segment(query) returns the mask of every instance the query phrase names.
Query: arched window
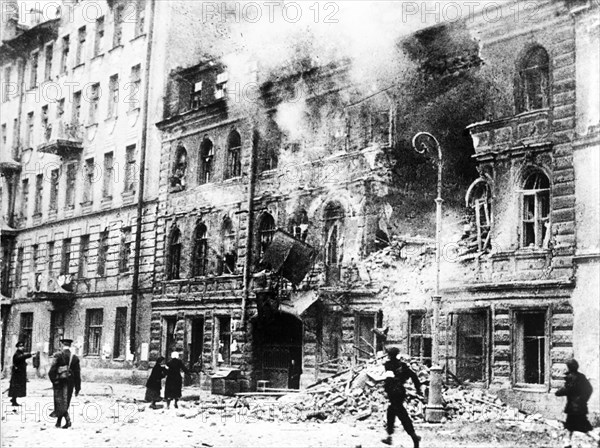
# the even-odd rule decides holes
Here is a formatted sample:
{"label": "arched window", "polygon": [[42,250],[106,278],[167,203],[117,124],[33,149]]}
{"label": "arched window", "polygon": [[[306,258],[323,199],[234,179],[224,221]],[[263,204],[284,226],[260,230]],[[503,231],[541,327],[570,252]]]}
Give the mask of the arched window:
{"label": "arched window", "polygon": [[326,205],[324,210],[325,232],[325,258],[326,278],[327,282],[340,280],[340,267],[342,259],[342,251],[340,245],[340,241],[343,235],[343,230],[344,210],[342,206],[339,202],[331,202]]}
{"label": "arched window", "polygon": [[258,227],[258,240],[259,245],[258,249],[258,261],[260,261],[264,255],[265,251],[272,241],[275,230],[275,222],[273,216],[266,212],[262,214]]}
{"label": "arched window", "polygon": [[518,86],[517,111],[518,113],[545,108],[549,106],[549,59],[548,54],[544,48],[540,46],[536,46],[529,50],[525,55],[520,64],[518,78]]}
{"label": "arched window", "polygon": [[212,181],[213,173],[213,169],[214,149],[213,142],[206,136],[205,136],[200,146],[200,157],[198,175],[198,184],[202,185],[203,184],[209,183]]}
{"label": "arched window", "polygon": [[547,248],[550,236],[550,182],[547,176],[543,172],[536,170],[528,175],[525,179],[524,184],[524,188],[521,192],[522,198],[522,247],[529,248]]}
{"label": "arched window", "polygon": [[171,178],[171,186],[174,190],[179,191],[184,189],[186,184],[185,178],[186,174],[187,166],[187,152],[184,146],[178,146],[176,151],[175,158],[173,166],[173,170]]}
{"label": "arched window", "polygon": [[168,243],[167,258],[167,279],[180,279],[181,246],[181,233],[178,227],[175,226],[171,231],[169,237]]}
{"label": "arched window", "polygon": [[235,274],[236,270],[237,256],[236,237],[232,221],[229,217],[225,217],[221,225],[220,238],[220,254],[218,266],[218,275],[227,274]]}
{"label": "arched window", "polygon": [[236,130],[232,130],[228,137],[228,147],[227,160],[226,179],[237,177],[241,176],[241,136]]}
{"label": "arched window", "polygon": [[194,277],[206,275],[207,257],[208,250],[207,235],[207,226],[200,222],[196,226],[193,237],[193,242],[192,263],[191,270]]}
{"label": "arched window", "polygon": [[468,215],[468,222],[465,223],[465,238],[470,246],[472,241],[474,247],[476,245],[478,252],[486,251],[491,248],[492,205],[492,195],[490,186],[488,182],[485,178],[477,178],[471,185],[468,190],[465,198]]}
{"label": "arched window", "polygon": [[289,232],[297,239],[305,242],[308,234],[309,222],[306,210],[304,209],[298,209],[293,215],[289,222]]}

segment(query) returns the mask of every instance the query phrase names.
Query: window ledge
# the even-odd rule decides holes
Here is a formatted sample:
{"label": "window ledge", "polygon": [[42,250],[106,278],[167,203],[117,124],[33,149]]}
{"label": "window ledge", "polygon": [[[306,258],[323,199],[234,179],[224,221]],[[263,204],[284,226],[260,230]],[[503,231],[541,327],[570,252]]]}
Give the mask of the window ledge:
{"label": "window ledge", "polygon": [[138,113],[139,113],[140,109],[139,105],[138,107],[133,108],[128,110],[126,113],[128,115],[132,115]]}
{"label": "window ledge", "polygon": [[104,197],[101,202],[101,207],[104,211],[112,206],[112,196],[106,196],[108,197]]}
{"label": "window ledge", "polygon": [[101,60],[104,56],[104,53],[100,53],[91,58],[91,61],[97,60]]}
{"label": "window ledge", "polygon": [[515,118],[523,118],[543,113],[548,113],[550,110],[549,106],[545,108],[543,108],[537,109],[524,111],[519,113],[515,115]]}
{"label": "window ledge", "polygon": [[131,39],[130,38],[130,42],[134,42],[141,39],[146,37],[146,33],[142,33],[138,35]]}
{"label": "window ledge", "polygon": [[78,64],[74,66],[73,65],[73,70],[77,69],[77,68],[85,66],[85,62],[83,62]]}
{"label": "window ledge", "polygon": [[90,129],[93,128],[98,127],[98,122],[94,122],[96,123],[91,123],[86,125],[85,127],[86,129]]}
{"label": "window ledge", "polygon": [[226,179],[223,180],[224,185],[225,184],[230,183],[234,183],[239,181],[242,180],[243,176],[240,175],[240,176],[233,177]]}
{"label": "window ledge", "polygon": [[135,191],[130,191],[132,192],[123,192],[122,195],[123,203],[126,204],[130,204],[134,202],[135,198]]}
{"label": "window ledge", "polygon": [[110,49],[107,51],[110,53],[116,50],[116,49],[123,48],[123,45],[121,44],[117,44],[119,45],[114,46]]}

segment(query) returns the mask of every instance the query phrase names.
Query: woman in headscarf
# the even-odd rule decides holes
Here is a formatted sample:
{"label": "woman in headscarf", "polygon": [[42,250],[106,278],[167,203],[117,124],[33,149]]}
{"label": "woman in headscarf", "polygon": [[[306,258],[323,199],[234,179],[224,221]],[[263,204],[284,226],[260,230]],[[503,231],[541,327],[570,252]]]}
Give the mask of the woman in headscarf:
{"label": "woman in headscarf", "polygon": [[145,401],[151,402],[150,408],[156,409],[156,402],[161,400],[162,379],[167,375],[167,369],[164,365],[165,358],[161,356],[157,359],[146,384],[146,388]]}
{"label": "woman in headscarf", "polygon": [[27,375],[26,371],[27,365],[26,359],[31,358],[33,354],[24,352],[24,343],[20,340],[16,345],[16,350],[13,356],[13,363],[8,396],[11,397],[11,402],[12,406],[20,406],[17,402],[17,398],[24,397],[26,396],[26,391]]}
{"label": "woman in headscarf", "polygon": [[168,361],[166,366],[168,370],[167,373],[165,385],[165,398],[167,402],[167,409],[170,409],[170,401],[174,399],[174,407],[178,409],[178,401],[181,397],[182,393],[182,382],[181,371],[188,375],[191,374],[189,370],[179,358],[179,353],[175,351],[171,353],[171,359]]}

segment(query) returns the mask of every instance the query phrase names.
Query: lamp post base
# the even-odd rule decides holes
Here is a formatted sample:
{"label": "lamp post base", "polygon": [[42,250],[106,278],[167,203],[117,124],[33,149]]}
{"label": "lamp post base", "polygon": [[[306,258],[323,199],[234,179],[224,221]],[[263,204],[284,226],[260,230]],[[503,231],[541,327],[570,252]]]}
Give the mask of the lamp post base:
{"label": "lamp post base", "polygon": [[444,415],[444,408],[442,402],[442,368],[438,365],[433,365],[430,369],[430,379],[429,398],[425,413],[425,418],[428,423],[437,423],[441,422]]}

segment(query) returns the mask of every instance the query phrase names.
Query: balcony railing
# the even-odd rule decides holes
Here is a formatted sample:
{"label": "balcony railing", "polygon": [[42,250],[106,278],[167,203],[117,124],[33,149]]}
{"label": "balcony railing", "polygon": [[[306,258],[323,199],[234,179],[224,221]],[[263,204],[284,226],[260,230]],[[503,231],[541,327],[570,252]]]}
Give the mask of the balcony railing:
{"label": "balcony railing", "polygon": [[83,148],[83,127],[80,123],[72,122],[67,123],[60,121],[56,123],[47,125],[44,131],[44,143],[38,146],[38,151],[58,155],[62,157],[80,152]]}

